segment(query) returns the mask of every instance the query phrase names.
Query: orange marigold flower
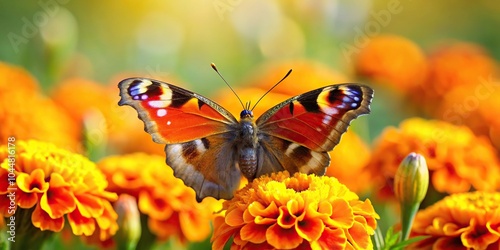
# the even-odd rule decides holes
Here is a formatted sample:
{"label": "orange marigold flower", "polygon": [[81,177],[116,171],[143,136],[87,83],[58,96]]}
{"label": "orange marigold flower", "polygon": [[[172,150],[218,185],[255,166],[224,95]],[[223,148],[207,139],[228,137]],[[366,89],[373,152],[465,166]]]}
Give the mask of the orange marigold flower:
{"label": "orange marigold flower", "polygon": [[[109,202],[117,199],[117,195],[106,191],[107,183],[104,176],[94,164],[86,158],[57,147],[53,144],[31,140],[29,141],[13,141],[12,144],[0,147],[0,177],[13,182],[4,182],[0,187],[0,192],[2,199],[7,199],[7,193],[14,193],[15,199],[14,205],[16,221],[21,222],[26,222],[26,224],[15,226],[19,228],[36,228],[40,231],[48,230],[60,233],[67,219],[73,234],[89,236],[95,233],[97,229],[108,232],[100,235],[102,241],[109,238],[117,231],[116,220],[117,216]],[[35,237],[26,231],[17,231],[16,237],[20,237],[19,241],[28,244],[32,243]],[[12,202],[1,200],[0,205],[0,211],[5,216],[12,216]],[[11,161],[9,155],[15,155],[15,162]]]}
{"label": "orange marigold flower", "polygon": [[[65,81],[58,85],[51,95],[54,101],[64,108],[78,124],[82,124],[83,120],[97,110],[102,114],[103,121],[98,123],[96,127],[88,128],[88,131],[90,143],[98,143],[102,140],[109,142],[108,151],[113,152],[127,153],[134,152],[145,152],[164,155],[164,146],[153,142],[150,135],[144,132],[144,125],[137,117],[137,113],[132,109],[122,108],[117,105],[119,98],[116,91],[116,83],[114,83],[112,88],[103,85],[93,81],[77,78],[73,78]],[[74,98],[74,93],[79,93],[79,98]]]}
{"label": "orange marigold flower", "polygon": [[500,117],[492,114],[496,114],[500,113],[500,80],[492,78],[480,78],[473,84],[462,85],[454,87],[440,100],[439,105],[433,107],[433,115],[437,118],[458,125],[467,125],[475,134],[488,136],[490,132],[490,128],[500,127]]}
{"label": "orange marigold flower", "polygon": [[107,177],[110,184],[109,190],[121,194],[128,194],[136,198],[140,212],[148,216],[148,222],[149,230],[160,240],[166,240],[175,235],[181,242],[190,241],[201,241],[207,238],[211,232],[210,223],[214,213],[221,205],[213,199],[205,199],[200,204],[196,200],[194,190],[184,185],[183,181],[174,177],[172,169],[165,165],[165,158],[157,155],[149,155],[142,153],[136,153],[127,155],[110,156],[100,161],[98,165]]}
{"label": "orange marigold flower", "polygon": [[[19,140],[25,140],[34,139],[53,143],[58,146],[76,151],[81,150],[80,139],[80,131],[76,123],[69,117],[65,111],[49,99],[41,95],[34,79],[26,72],[21,69],[3,64],[0,64],[0,119],[2,126],[0,133],[0,141],[6,141],[8,137],[14,136]],[[15,82],[15,92],[13,87]]]}
{"label": "orange marigold flower", "polygon": [[500,192],[491,193],[478,191],[470,193],[460,193],[451,195],[445,198],[431,206],[417,213],[412,230],[412,236],[416,236],[421,235],[430,237],[410,246],[411,249],[500,249]]}
{"label": "orange marigold flower", "polygon": [[0,61],[0,93],[7,93],[11,94],[19,91],[34,94],[40,91],[37,82],[28,72],[21,68],[14,66],[8,64]]}
{"label": "orange marigold flower", "polygon": [[276,62],[263,65],[257,72],[252,74],[253,78],[249,79],[245,86],[250,86],[260,88],[266,91],[268,90],[281,79],[282,79],[289,70],[294,70],[286,80],[273,90],[274,93],[280,93],[291,97],[318,88],[337,83],[349,82],[348,77],[323,64],[314,61],[302,60],[292,60],[288,61]]}
{"label": "orange marigold flower", "polygon": [[497,70],[496,62],[487,54],[483,48],[475,44],[463,43],[448,44],[437,49],[429,56],[429,77],[427,84],[431,91],[434,91],[438,98],[445,94],[454,87],[463,85],[472,86],[478,84],[481,79],[487,79],[495,75]]}
{"label": "orange marigold flower", "polygon": [[367,249],[373,248],[370,236],[374,233],[379,217],[375,212],[369,200],[360,201],[358,196],[334,178],[325,176],[321,177],[297,173],[292,176],[287,172],[278,172],[268,176],[261,176],[236,193],[232,200],[224,202],[223,209],[226,215],[217,217],[214,223],[214,233],[212,237],[213,249],[222,249],[229,239],[233,236],[232,249]]}
{"label": "orange marigold flower", "polygon": [[372,178],[366,169],[366,166],[370,159],[371,153],[369,148],[363,140],[350,129],[342,136],[341,141],[330,153],[331,161],[330,165],[326,170],[326,175],[337,178],[340,182],[348,187],[352,191],[360,194],[366,191],[370,186],[370,181]]}
{"label": "orange marigold flower", "polygon": [[466,126],[457,126],[441,121],[430,121],[418,118],[412,118],[402,122],[398,128],[387,128],[379,138],[374,146],[372,157],[368,166],[373,176],[377,176],[374,182],[383,187],[380,196],[388,195],[393,197],[392,187],[391,185],[399,164],[408,153],[415,152],[421,154],[427,161],[430,174],[431,185],[439,192],[454,193],[469,191],[472,187],[477,190],[494,190],[500,174],[500,163],[494,149],[489,141],[485,138],[475,136]]}
{"label": "orange marigold flower", "polygon": [[[472,100],[465,100],[474,95],[478,98],[485,95],[489,90],[481,89],[484,81],[498,76],[498,64],[477,44],[463,43],[448,44],[438,48],[429,56],[429,72],[428,79],[421,85],[419,89],[414,89],[421,94],[410,96],[424,111],[434,116],[443,115],[435,113],[437,105],[442,102],[443,97],[447,97],[454,88],[462,86],[465,94],[454,100],[452,104],[465,105],[478,105],[473,103],[464,103]],[[442,119],[442,117],[437,118]]]}
{"label": "orange marigold flower", "polygon": [[427,75],[427,61],[425,55],[418,45],[403,37],[394,35],[382,35],[372,39],[362,48],[357,57],[355,66],[357,74],[374,80],[379,83],[386,84],[391,87],[404,93],[407,92],[424,81]]}

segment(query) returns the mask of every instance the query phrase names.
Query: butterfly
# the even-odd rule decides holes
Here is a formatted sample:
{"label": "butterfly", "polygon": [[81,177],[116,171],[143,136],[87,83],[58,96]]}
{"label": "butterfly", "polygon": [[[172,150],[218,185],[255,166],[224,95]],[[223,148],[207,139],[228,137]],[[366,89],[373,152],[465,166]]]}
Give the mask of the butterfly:
{"label": "butterfly", "polygon": [[166,162],[173,170],[175,176],[183,180],[186,185],[194,189],[198,202],[208,196],[218,199],[231,199],[240,182],[242,175],[250,181],[262,175],[285,170],[291,173],[300,172],[310,174],[323,175],[330,163],[329,152],[337,145],[352,120],[359,116],[370,112],[370,104],[373,97],[373,90],[366,86],[351,84],[330,85],[293,97],[271,108],[254,121],[253,113],[247,105],[241,113],[239,121],[227,110],[213,101],[201,95],[177,86],[156,80],[144,78],[129,78],[121,81],[119,85],[121,99],[118,104],[131,106],[138,112],[138,116],[144,123],[145,129],[156,143],[165,144]]}

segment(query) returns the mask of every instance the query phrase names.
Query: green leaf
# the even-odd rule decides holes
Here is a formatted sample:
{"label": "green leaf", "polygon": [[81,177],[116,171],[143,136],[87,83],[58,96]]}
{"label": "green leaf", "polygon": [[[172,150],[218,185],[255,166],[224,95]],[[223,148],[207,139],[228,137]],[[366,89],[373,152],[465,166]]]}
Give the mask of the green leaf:
{"label": "green leaf", "polygon": [[394,250],[399,249],[403,249],[407,246],[409,245],[428,238],[431,236],[416,236],[418,237],[409,238],[409,239],[398,243],[394,245],[390,248],[391,250],[394,249]]}
{"label": "green leaf", "polygon": [[387,246],[383,249],[391,249],[392,247],[393,246],[398,243],[398,241],[400,238],[401,233],[399,232],[395,232],[393,226],[391,226],[387,231],[385,238],[385,246]]}

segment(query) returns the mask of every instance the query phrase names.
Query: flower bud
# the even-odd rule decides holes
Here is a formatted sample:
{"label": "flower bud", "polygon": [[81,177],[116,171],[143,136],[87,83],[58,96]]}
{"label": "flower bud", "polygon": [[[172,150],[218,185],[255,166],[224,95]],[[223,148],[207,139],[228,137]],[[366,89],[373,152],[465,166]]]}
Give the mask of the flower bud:
{"label": "flower bud", "polygon": [[394,181],[394,191],[397,198],[401,203],[408,204],[419,204],[425,198],[429,183],[429,173],[425,159],[422,155],[414,153],[410,153],[401,163],[396,173]]}
{"label": "flower bud", "polygon": [[400,202],[401,210],[402,240],[408,239],[409,233],[415,216],[422,201],[426,195],[429,183],[429,171],[425,159],[421,154],[411,153],[402,161],[397,171],[394,181],[394,191],[397,198]]}
{"label": "flower bud", "polygon": [[117,222],[119,226],[119,230],[115,236],[115,239],[119,249],[135,249],[141,235],[141,226],[139,210],[138,209],[136,199],[132,196],[125,194],[119,195],[119,197],[114,206],[115,210],[118,214],[118,218]]}

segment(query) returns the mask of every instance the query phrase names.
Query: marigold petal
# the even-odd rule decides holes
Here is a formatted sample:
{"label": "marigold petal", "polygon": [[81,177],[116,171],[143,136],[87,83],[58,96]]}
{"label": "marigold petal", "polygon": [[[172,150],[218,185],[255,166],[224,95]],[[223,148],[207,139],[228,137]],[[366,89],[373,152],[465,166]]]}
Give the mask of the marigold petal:
{"label": "marigold petal", "polygon": [[289,200],[286,204],[286,208],[292,216],[293,216],[300,220],[301,219],[304,217],[305,213],[305,208],[304,210],[305,205],[304,204],[304,200],[301,196],[297,196],[295,199]]}
{"label": "marigold petal", "polygon": [[225,222],[230,226],[237,227],[235,226],[240,226],[244,224],[243,217],[243,211],[239,209],[234,209],[225,214],[227,215],[225,217]]}
{"label": "marigold petal", "polygon": [[303,219],[297,222],[295,226],[297,232],[300,236],[308,241],[315,241],[323,234],[325,227],[323,221],[320,217],[316,216],[312,216],[310,212],[307,212]]}
{"label": "marigold petal", "polygon": [[182,232],[186,238],[190,241],[201,241],[207,238],[211,232],[211,228],[208,219],[204,217],[199,215],[195,209],[190,211],[183,211],[179,213],[179,219]]}
{"label": "marigold petal", "polygon": [[115,234],[118,229],[117,218],[118,220],[118,215],[115,211],[112,205],[108,202],[104,202],[103,205],[103,212],[101,216],[94,217],[98,225],[101,230],[100,240],[103,241],[107,239],[108,239]]}
{"label": "marigold petal", "polygon": [[45,181],[45,174],[42,169],[35,169],[31,174],[21,173],[19,173],[18,177],[17,175],[16,182],[20,190],[26,193],[42,193],[48,190],[49,185],[50,184]]}
{"label": "marigold petal", "polygon": [[59,218],[68,213],[72,212],[76,208],[76,204],[74,195],[69,187],[65,187],[55,188],[49,187],[48,191],[42,195],[40,202],[41,208],[49,214],[51,218]]}
{"label": "marigold petal", "polygon": [[252,202],[244,212],[243,215],[243,220],[247,223],[252,221],[258,224],[270,224],[275,223],[279,215],[279,210],[275,202],[273,201],[266,207],[262,204],[258,202]]}
{"label": "marigold petal", "polygon": [[223,249],[227,242],[231,237],[237,229],[233,227],[231,227],[224,223],[224,218],[221,216],[214,218],[214,232],[213,232],[211,240],[212,244],[212,249],[216,250]]}
{"label": "marigold petal", "polygon": [[[148,221],[148,225],[151,232],[152,232],[156,235],[159,240],[165,240],[169,238],[170,236],[175,235],[180,231],[180,223],[178,214],[173,214],[172,216],[165,220],[158,220],[151,217],[149,217]],[[185,239],[179,238],[180,242],[181,241]]]}
{"label": "marigold petal", "polygon": [[327,227],[325,227],[323,232],[318,240],[311,243],[311,247],[313,250],[320,249],[344,249],[346,248],[347,240],[346,236],[343,230],[339,228],[332,229]]}
{"label": "marigold petal", "polygon": [[18,206],[22,208],[31,208],[38,202],[40,195],[37,193],[24,193],[20,192],[16,197]]}
{"label": "marigold petal", "polygon": [[368,233],[362,223],[355,221],[352,227],[348,229],[346,235],[348,240],[355,248],[360,249],[369,249],[371,245],[370,235]]}
{"label": "marigold petal", "polygon": [[342,199],[337,199],[330,203],[323,201],[318,204],[318,212],[325,214],[324,221],[325,225],[332,227],[348,228],[352,226],[354,221],[353,211],[348,202]]}
{"label": "marigold petal", "polygon": [[98,217],[102,215],[104,210],[103,203],[102,199],[101,199],[90,194],[76,194],[75,196],[78,209],[82,216],[89,218],[92,217]]}
{"label": "marigold petal", "polygon": [[261,225],[254,223],[248,223],[243,226],[240,231],[240,235],[241,239],[245,241],[249,241],[253,243],[262,243],[266,241],[266,230],[268,229],[269,225]]}
{"label": "marigold petal", "polygon": [[452,185],[454,192],[458,193],[463,192],[470,190],[471,185],[469,181],[458,176],[454,169],[451,167],[447,167],[434,171],[431,180],[435,189],[440,192],[447,192]]}
{"label": "marigold petal", "polygon": [[51,216],[47,213],[41,209],[40,205],[37,205],[34,210],[31,217],[33,225],[41,230],[51,230],[49,231],[59,232],[63,229],[64,225],[64,217],[56,218],[51,218]]}
{"label": "marigold petal", "polygon": [[265,206],[259,202],[253,202],[248,206],[248,210],[251,215],[255,217],[260,216],[268,218],[277,218],[278,214],[279,214],[278,207],[274,201],[272,201],[267,207]]}
{"label": "marigold petal", "polygon": [[277,222],[277,224],[283,228],[287,229],[292,228],[295,224],[297,220],[297,218],[290,213],[287,208],[286,208],[282,206],[282,207],[279,208],[280,214],[278,217]]}
{"label": "marigold petal", "polygon": [[78,209],[75,209],[74,211],[69,214],[68,215],[68,221],[72,229],[73,234],[78,235],[82,235],[89,236],[93,234],[95,230],[95,221],[93,218],[89,218],[82,216],[82,215]]}
{"label": "marigold petal", "polygon": [[[448,236],[455,236],[459,235],[468,229],[468,227],[461,227],[458,225],[454,223],[445,223],[441,220],[436,220],[435,228],[437,229],[445,235]],[[441,226],[437,226],[440,225],[437,223],[442,222],[444,223]]]}
{"label": "marigold petal", "polygon": [[459,239],[461,238],[449,237],[441,237],[436,239],[434,237],[428,240],[432,243],[426,245],[427,248],[420,248],[423,249],[444,250],[452,249],[457,250],[467,250],[468,248],[463,245],[461,240]]}
{"label": "marigold petal", "polygon": [[153,196],[153,193],[148,190],[145,190],[140,192],[138,200],[139,202],[139,210],[143,213],[148,215],[153,218],[160,220],[164,220],[170,218],[174,212],[172,208],[168,202],[164,198],[158,197],[158,198]]}
{"label": "marigold petal", "polygon": [[294,249],[302,243],[303,239],[298,234],[295,229],[296,228],[285,229],[278,225],[279,224],[275,224],[271,226],[266,230],[266,238],[268,243],[272,246],[279,249]]}
{"label": "marigold petal", "polygon": [[499,237],[496,235],[489,232],[485,225],[478,225],[477,218],[471,218],[469,230],[465,231],[460,237],[464,246],[469,248],[476,249],[480,249],[493,243],[499,241]]}

